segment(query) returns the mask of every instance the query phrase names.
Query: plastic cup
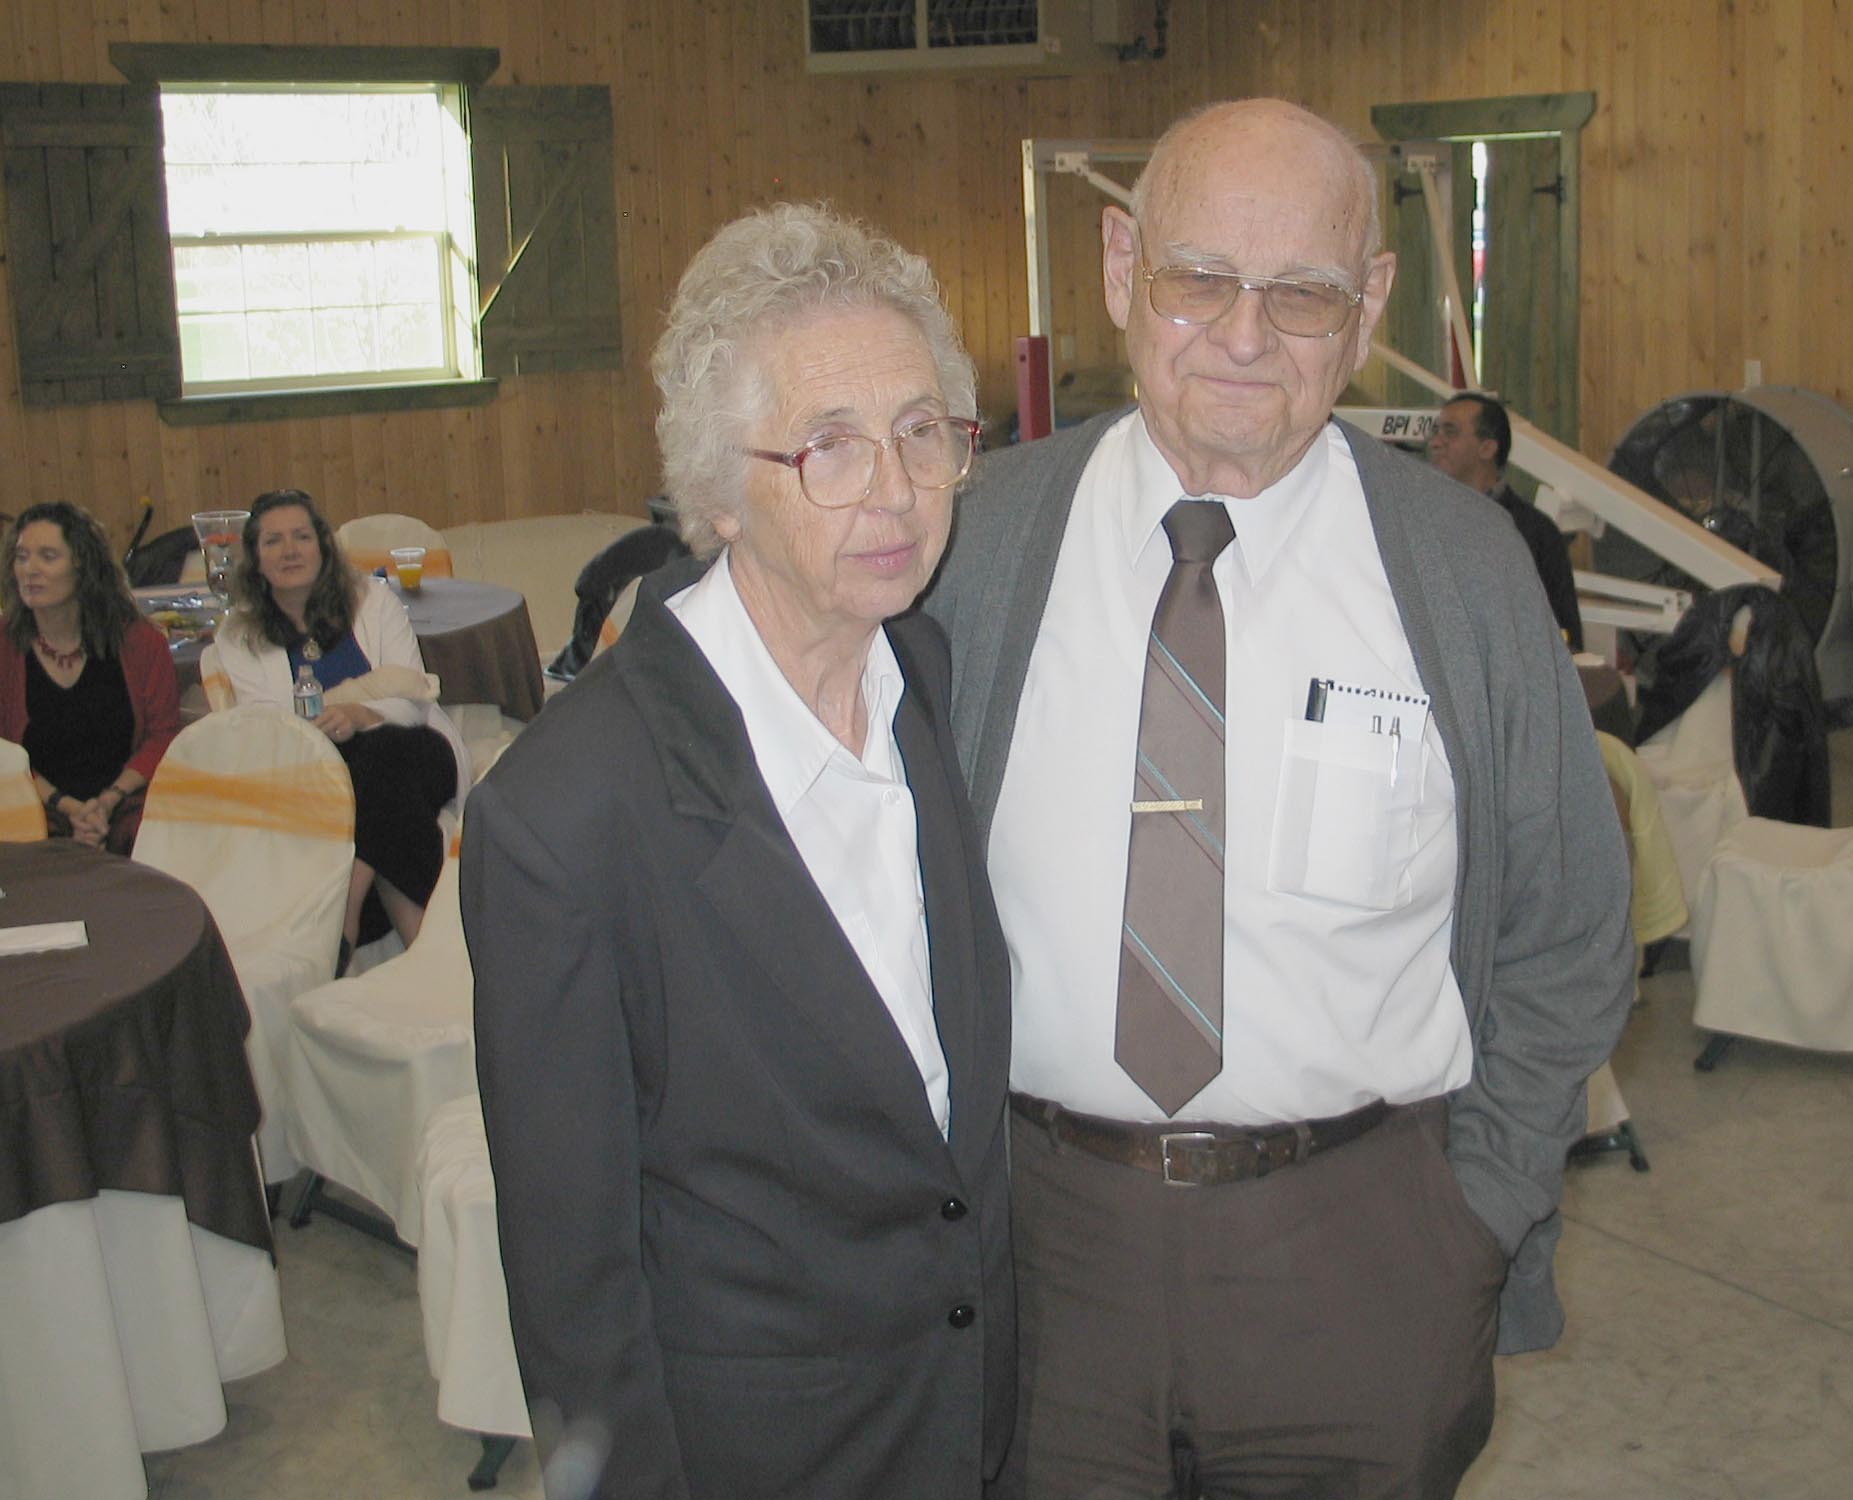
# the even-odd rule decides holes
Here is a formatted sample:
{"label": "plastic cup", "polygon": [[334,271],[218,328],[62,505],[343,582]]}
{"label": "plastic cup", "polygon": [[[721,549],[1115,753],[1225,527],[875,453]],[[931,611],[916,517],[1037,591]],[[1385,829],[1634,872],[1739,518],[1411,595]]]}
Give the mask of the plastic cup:
{"label": "plastic cup", "polygon": [[190,518],[203,553],[210,585],[223,602],[228,598],[229,576],[232,569],[234,556],[240,546],[242,528],[249,515],[249,510],[215,510],[195,513]]}
{"label": "plastic cup", "polygon": [[391,556],[398,582],[403,590],[410,593],[417,593],[422,587],[422,577],[427,548],[421,546],[391,548]]}

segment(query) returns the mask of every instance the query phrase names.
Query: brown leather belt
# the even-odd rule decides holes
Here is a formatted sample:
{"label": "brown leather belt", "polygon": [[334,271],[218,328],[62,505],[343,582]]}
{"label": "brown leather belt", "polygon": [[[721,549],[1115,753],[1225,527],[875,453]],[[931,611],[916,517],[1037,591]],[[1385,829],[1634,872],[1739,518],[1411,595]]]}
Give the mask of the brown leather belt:
{"label": "brown leather belt", "polygon": [[1259,1178],[1359,1138],[1388,1116],[1391,1107],[1381,1099],[1342,1116],[1271,1126],[1247,1127],[1207,1124],[1148,1124],[1113,1120],[1072,1112],[1048,1100],[1012,1093],[1009,1102],[1015,1112],[1045,1130],[1056,1143],[1073,1147],[1106,1161],[1151,1173],[1172,1186],[1213,1186]]}

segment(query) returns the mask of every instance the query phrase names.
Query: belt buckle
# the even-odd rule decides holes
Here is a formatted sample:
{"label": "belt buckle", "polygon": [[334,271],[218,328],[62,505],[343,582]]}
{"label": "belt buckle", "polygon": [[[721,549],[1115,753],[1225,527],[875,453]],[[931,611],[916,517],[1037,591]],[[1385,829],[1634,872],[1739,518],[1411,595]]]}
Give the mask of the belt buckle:
{"label": "belt buckle", "polygon": [[1184,1146],[1214,1146],[1216,1139],[1212,1133],[1204,1131],[1164,1133],[1160,1135],[1162,1179],[1166,1185],[1178,1187],[1195,1187],[1201,1185],[1183,1177],[1172,1176],[1172,1148],[1174,1143]]}

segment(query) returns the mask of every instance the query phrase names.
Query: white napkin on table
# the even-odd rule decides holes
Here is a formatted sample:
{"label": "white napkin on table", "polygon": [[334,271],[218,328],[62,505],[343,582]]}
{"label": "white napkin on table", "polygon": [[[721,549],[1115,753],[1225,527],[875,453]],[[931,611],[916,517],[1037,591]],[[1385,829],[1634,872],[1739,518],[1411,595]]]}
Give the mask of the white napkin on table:
{"label": "white napkin on table", "polygon": [[0,927],[0,955],[32,953],[88,946],[86,924],[80,920],[7,927]]}

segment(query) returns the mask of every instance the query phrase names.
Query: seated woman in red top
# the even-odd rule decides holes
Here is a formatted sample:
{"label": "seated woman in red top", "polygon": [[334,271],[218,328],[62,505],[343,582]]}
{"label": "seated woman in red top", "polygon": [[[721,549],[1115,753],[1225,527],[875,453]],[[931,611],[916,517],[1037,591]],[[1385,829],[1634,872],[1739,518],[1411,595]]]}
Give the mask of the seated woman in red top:
{"label": "seated woman in red top", "polygon": [[180,726],[177,685],[167,642],[159,630],[141,617],[103,529],[87,512],[63,501],[30,506],[19,516],[4,544],[9,566],[0,582],[0,736],[26,748],[51,835],[128,854],[139,826],[145,786]]}

